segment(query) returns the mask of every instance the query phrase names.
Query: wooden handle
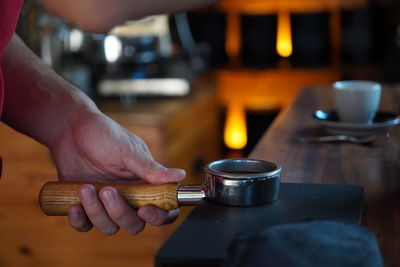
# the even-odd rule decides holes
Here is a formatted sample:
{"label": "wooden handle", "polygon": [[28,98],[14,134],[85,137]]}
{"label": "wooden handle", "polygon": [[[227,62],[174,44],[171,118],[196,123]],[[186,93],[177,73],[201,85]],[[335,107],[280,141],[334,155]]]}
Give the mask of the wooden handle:
{"label": "wooden handle", "polygon": [[[172,210],[178,208],[177,193],[177,183],[171,183],[159,185],[145,184],[140,185],[126,184],[94,183],[91,182],[98,192],[102,187],[111,186],[115,188],[123,199],[130,205],[135,208],[138,208],[145,205],[153,205],[165,210]],[[53,216],[67,215],[69,206],[75,204],[80,204],[80,199],[77,192],[79,187],[89,183],[81,182],[49,182],[44,184],[40,192],[39,199],[40,206],[42,210],[46,215]]]}

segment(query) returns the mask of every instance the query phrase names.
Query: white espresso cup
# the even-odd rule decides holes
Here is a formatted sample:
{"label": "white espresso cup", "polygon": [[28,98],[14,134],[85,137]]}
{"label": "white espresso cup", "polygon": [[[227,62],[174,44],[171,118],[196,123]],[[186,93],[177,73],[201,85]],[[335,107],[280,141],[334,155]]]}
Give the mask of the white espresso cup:
{"label": "white espresso cup", "polygon": [[333,84],[335,108],[341,122],[371,124],[377,112],[380,103],[381,87],[379,83],[371,81],[350,80],[348,81],[338,81]]}

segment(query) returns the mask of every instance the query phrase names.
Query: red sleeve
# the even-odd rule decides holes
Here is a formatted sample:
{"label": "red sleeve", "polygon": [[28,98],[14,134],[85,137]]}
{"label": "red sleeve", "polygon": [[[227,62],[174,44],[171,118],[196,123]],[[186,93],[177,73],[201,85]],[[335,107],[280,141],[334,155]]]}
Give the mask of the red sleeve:
{"label": "red sleeve", "polygon": [[[12,37],[16,27],[18,21],[18,17],[23,4],[23,0],[0,0],[0,60],[5,48]],[[1,116],[3,104],[4,92],[4,86],[2,77],[1,68],[0,69],[0,116]]]}
{"label": "red sleeve", "polygon": [[11,38],[15,30],[18,19],[19,14],[24,0],[0,0],[0,57]]}
{"label": "red sleeve", "polygon": [[[0,65],[0,118],[1,118],[3,106],[4,96],[3,80],[2,76],[1,67]],[[1,165],[0,167],[1,169]]]}

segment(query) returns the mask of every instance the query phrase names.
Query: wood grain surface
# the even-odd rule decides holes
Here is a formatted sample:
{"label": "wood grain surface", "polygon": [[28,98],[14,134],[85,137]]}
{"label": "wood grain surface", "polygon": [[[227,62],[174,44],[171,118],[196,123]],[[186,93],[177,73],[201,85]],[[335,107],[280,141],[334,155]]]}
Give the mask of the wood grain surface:
{"label": "wood grain surface", "polygon": [[[147,205],[152,205],[165,210],[171,210],[179,208],[177,197],[177,183],[170,183],[158,185],[146,184],[122,184],[100,183],[90,183],[95,187],[97,191],[106,186],[111,186],[115,188],[123,199],[132,207],[137,208]],[[39,196],[39,201],[41,209],[46,215],[57,216],[67,215],[69,206],[81,204],[78,194],[78,188],[87,183],[81,182],[49,182],[42,186]]]}
{"label": "wood grain surface", "polygon": [[[360,145],[348,143],[324,143],[302,144],[296,142],[296,136],[323,133],[324,129],[318,126],[311,116],[312,112],[317,108],[328,109],[332,108],[332,91],[328,88],[308,88],[303,91],[291,107],[283,111],[277,118],[255,148],[250,157],[273,161],[283,166],[282,182],[288,182],[361,185],[365,188],[363,215],[362,224],[376,234],[386,266],[400,266],[400,127],[390,128],[390,138],[378,142],[372,145]],[[399,113],[400,101],[400,86],[384,86],[381,102],[380,109]]]}

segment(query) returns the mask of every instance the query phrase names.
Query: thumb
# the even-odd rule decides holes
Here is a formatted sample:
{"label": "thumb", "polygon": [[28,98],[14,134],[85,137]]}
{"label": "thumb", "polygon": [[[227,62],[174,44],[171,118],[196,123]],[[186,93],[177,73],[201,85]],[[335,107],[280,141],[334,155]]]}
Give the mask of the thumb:
{"label": "thumb", "polygon": [[177,182],[181,181],[186,177],[186,173],[183,169],[171,168],[167,168],[150,158],[137,157],[137,158],[130,160],[127,167],[129,171],[130,171],[137,176],[142,179],[152,184],[161,184],[171,182]]}

